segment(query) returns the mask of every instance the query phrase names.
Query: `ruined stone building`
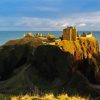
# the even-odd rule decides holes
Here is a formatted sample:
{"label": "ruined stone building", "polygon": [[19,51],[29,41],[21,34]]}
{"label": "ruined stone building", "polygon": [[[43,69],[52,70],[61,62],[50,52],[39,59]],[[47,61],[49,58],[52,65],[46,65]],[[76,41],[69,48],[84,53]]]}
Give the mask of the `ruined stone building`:
{"label": "ruined stone building", "polygon": [[93,33],[92,32],[84,33],[83,31],[83,35],[82,33],[81,37],[85,37],[88,38],[93,37]]}
{"label": "ruined stone building", "polygon": [[72,27],[68,27],[63,30],[63,40],[69,40],[76,41],[77,37],[77,32],[76,28],[71,26]]}
{"label": "ruined stone building", "polygon": [[33,37],[33,34],[31,32],[27,32],[29,33],[24,34],[24,37]]}

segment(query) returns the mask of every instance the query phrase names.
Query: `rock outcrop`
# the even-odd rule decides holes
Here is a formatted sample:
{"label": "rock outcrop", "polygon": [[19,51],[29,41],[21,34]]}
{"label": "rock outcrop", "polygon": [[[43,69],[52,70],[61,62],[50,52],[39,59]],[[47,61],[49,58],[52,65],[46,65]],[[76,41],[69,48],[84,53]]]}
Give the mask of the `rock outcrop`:
{"label": "rock outcrop", "polygon": [[97,81],[94,79],[98,78],[98,74],[100,70],[100,64],[98,58],[99,60],[99,45],[97,39],[95,37],[87,38],[82,37],[80,38],[75,41],[62,40],[60,43],[59,47],[65,52],[70,52],[70,54],[72,54],[74,58],[75,62],[74,60],[74,65],[72,69],[74,70],[72,71],[80,70],[90,81],[95,83]]}

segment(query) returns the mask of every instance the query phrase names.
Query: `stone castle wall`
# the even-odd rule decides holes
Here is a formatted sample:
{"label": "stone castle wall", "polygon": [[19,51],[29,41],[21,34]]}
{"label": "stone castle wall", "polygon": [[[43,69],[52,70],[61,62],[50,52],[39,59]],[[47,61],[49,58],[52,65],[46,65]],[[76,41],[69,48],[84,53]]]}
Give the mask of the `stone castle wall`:
{"label": "stone castle wall", "polygon": [[74,40],[75,41],[77,37],[77,32],[75,27],[67,27],[67,28],[63,30],[63,40]]}

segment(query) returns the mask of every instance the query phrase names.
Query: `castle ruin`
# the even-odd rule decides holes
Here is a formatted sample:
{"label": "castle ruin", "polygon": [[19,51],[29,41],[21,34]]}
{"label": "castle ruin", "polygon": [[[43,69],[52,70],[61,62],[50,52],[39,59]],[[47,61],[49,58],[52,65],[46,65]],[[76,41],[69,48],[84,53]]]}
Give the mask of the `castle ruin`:
{"label": "castle ruin", "polygon": [[70,27],[65,28],[63,31],[63,40],[71,40],[76,41],[77,37],[77,31],[75,27],[70,26]]}
{"label": "castle ruin", "polygon": [[76,27],[71,26],[69,27],[68,27],[64,29],[63,30],[63,34],[62,39],[65,40],[75,41],[79,38],[89,38],[93,37],[93,33],[91,32],[86,33],[82,32],[84,33],[80,36],[77,31],[76,28]]}
{"label": "castle ruin", "polygon": [[88,38],[93,37],[93,33],[92,32],[84,33],[83,31],[83,35],[82,33],[81,37],[85,37]]}

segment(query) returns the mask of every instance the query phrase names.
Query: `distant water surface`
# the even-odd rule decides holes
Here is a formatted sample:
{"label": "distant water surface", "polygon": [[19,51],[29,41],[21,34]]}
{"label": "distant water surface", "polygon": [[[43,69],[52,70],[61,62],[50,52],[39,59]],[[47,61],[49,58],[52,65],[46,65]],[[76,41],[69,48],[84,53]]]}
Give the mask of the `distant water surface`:
{"label": "distant water surface", "polygon": [[[23,37],[24,33],[28,32],[26,31],[0,31],[0,45],[4,44],[5,43],[9,40],[15,39]],[[58,37],[62,35],[62,31],[31,31],[33,34],[38,33],[38,32],[43,34],[44,35],[48,33],[51,33]],[[98,39],[100,45],[100,31],[94,31],[93,33],[96,38]],[[81,31],[78,33],[82,34],[84,32]]]}

